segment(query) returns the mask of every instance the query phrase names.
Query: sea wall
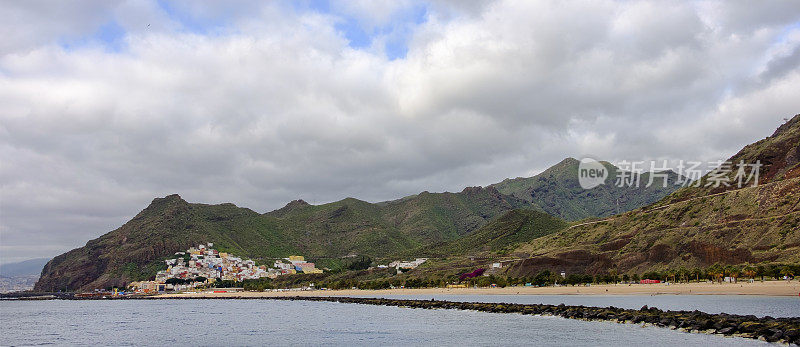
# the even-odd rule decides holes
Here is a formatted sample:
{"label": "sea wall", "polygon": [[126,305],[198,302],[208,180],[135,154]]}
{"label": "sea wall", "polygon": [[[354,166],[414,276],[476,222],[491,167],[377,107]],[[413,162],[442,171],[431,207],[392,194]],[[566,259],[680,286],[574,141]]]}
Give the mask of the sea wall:
{"label": "sea wall", "polygon": [[738,336],[765,340],[771,342],[780,342],[800,345],[800,317],[782,318],[764,317],[760,318],[752,315],[712,314],[696,311],[663,311],[657,308],[644,306],[638,310],[609,307],[594,307],[563,305],[490,303],[476,302],[459,302],[428,300],[405,300],[374,298],[331,297],[275,297],[269,299],[282,300],[294,300],[319,301],[429,309],[454,309],[498,313],[514,313],[532,315],[543,315],[558,316],[571,319],[614,321],[620,323],[645,324],[686,331]]}

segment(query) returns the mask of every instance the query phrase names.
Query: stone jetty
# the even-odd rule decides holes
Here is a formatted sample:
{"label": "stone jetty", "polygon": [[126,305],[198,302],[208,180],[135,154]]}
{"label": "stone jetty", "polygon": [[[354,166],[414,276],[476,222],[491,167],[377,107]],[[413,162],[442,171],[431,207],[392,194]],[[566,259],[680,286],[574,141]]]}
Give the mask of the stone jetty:
{"label": "stone jetty", "polygon": [[657,308],[644,306],[640,309],[626,309],[614,307],[595,307],[563,305],[491,303],[477,302],[459,302],[432,300],[406,300],[375,298],[331,297],[297,297],[274,297],[268,299],[318,301],[389,306],[425,309],[454,309],[498,313],[514,313],[530,315],[541,315],[558,316],[571,319],[612,321],[620,323],[645,324],[689,332],[696,332],[761,339],[770,342],[777,342],[800,345],[800,317],[781,318],[765,317],[760,318],[752,315],[712,314],[696,311],[664,311]]}

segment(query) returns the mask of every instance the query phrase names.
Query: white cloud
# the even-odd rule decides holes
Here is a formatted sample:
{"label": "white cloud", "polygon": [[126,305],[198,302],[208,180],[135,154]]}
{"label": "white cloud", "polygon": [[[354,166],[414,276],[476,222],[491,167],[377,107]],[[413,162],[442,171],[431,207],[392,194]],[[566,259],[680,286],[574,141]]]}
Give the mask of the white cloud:
{"label": "white cloud", "polygon": [[[47,256],[78,246],[126,221],[154,197],[176,192],[192,202],[232,202],[266,212],[296,198],[327,203],[350,195],[375,202],[423,191],[459,190],[465,186],[492,183],[507,177],[533,174],[568,156],[592,154],[602,159],[717,159],[729,156],[741,146],[769,134],[787,116],[797,112],[798,66],[795,58],[800,46],[796,27],[800,12],[790,3],[773,3],[749,14],[736,4],[721,7],[718,2],[475,2],[466,7],[444,1],[428,4],[427,22],[413,27],[407,58],[390,61],[374,48],[355,50],[335,27],[338,16],[271,4],[244,4],[230,9],[216,3],[178,2],[174,8],[211,29],[203,30],[148,1],[89,4],[54,21],[51,8],[3,3],[3,13],[22,13],[0,25],[0,32],[16,32],[0,49],[0,230],[2,259]],[[418,3],[369,3],[367,7],[346,1],[347,10],[371,27],[393,20],[393,13]],[[112,19],[126,30],[121,50],[110,50],[92,33]],[[67,48],[61,44],[65,37],[88,43]]]}
{"label": "white cloud", "polygon": [[114,7],[119,5],[120,1],[91,0],[87,1],[63,2],[56,2],[36,0],[22,2],[12,1],[3,1],[0,5],[2,9],[2,23],[0,27],[0,54],[6,54],[20,52],[35,48],[41,45],[59,41],[67,40],[94,32],[102,25],[108,21],[108,16]]}

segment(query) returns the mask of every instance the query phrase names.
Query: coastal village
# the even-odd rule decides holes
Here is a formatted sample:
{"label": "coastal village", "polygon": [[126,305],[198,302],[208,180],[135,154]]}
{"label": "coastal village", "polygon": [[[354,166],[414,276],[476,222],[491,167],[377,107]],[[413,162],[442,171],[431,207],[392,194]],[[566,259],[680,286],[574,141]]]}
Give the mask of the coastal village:
{"label": "coastal village", "polygon": [[128,287],[134,291],[142,293],[162,292],[168,290],[187,290],[211,284],[219,280],[240,282],[246,280],[266,278],[275,278],[281,275],[304,273],[323,273],[322,269],[317,269],[314,263],[306,262],[303,256],[291,256],[274,262],[272,268],[265,265],[257,265],[254,260],[246,259],[213,249],[213,243],[199,245],[174,254],[176,258],[164,260],[168,269],[158,271],[153,281],[143,281],[130,283]]}
{"label": "coastal village", "polygon": [[[274,261],[271,267],[264,265],[257,265],[254,260],[241,258],[225,252],[220,252],[213,248],[214,243],[206,243],[174,254],[175,258],[164,260],[168,269],[158,271],[154,280],[133,282],[128,285],[129,292],[144,294],[172,291],[182,291],[205,287],[218,281],[228,281],[241,282],[245,280],[256,280],[264,278],[274,279],[279,276],[298,274],[320,274],[325,271],[316,267],[314,263],[306,261],[304,256],[294,255]],[[427,261],[427,258],[417,258],[412,261],[397,260],[385,265],[378,265],[377,268],[395,268],[399,271],[414,269]]]}

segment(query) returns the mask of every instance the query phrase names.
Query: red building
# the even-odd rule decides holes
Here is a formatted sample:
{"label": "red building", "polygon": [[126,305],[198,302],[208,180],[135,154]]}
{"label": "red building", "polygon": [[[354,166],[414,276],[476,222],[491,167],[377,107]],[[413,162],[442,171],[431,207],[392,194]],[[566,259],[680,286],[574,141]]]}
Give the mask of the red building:
{"label": "red building", "polygon": [[642,279],[641,281],[640,279],[640,284],[654,284],[661,283],[661,281],[659,280],[646,279]]}

